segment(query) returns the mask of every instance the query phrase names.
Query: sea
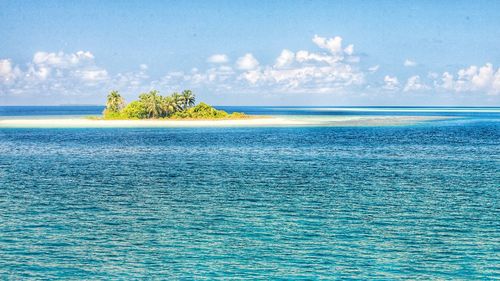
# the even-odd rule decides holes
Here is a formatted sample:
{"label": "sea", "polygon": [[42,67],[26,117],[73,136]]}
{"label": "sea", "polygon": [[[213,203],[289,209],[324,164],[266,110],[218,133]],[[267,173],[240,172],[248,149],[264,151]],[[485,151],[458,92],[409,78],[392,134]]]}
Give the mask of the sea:
{"label": "sea", "polygon": [[[146,279],[181,280],[246,279],[269,280],[489,280],[500,279],[500,107],[217,107],[221,109],[259,115],[304,116],[440,116],[445,118],[409,125],[387,126],[318,126],[171,128],[0,128],[0,280],[128,280]],[[91,106],[20,107],[0,107],[0,118],[69,118],[99,115],[104,107]]]}

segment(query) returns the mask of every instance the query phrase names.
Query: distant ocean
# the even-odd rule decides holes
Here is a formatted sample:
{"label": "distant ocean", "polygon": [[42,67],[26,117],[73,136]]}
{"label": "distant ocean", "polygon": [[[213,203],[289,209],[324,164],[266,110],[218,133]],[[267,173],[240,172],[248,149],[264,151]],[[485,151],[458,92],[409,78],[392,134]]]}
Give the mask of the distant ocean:
{"label": "distant ocean", "polygon": [[[427,116],[431,115],[436,116],[459,116],[483,118],[500,118],[500,107],[417,107],[395,106],[359,106],[355,107],[349,106],[318,106],[314,107],[306,106],[216,106],[216,108],[231,112],[235,111],[255,115],[331,115],[335,116],[348,115],[360,115],[364,116],[368,115]],[[39,118],[48,117],[53,118],[58,116],[62,118],[74,117],[95,116],[101,115],[105,106],[0,106],[0,117],[6,118],[10,116],[15,117],[35,117]]]}
{"label": "distant ocean", "polygon": [[[362,127],[166,128],[0,128],[0,279],[213,279],[217,278],[256,279],[397,279],[424,280],[451,279],[490,280],[500,277],[500,107],[223,107],[219,109],[262,115],[364,115],[448,116],[452,118],[404,126]],[[92,106],[66,106],[62,107],[0,107],[0,118],[62,118],[99,115],[104,107]]]}

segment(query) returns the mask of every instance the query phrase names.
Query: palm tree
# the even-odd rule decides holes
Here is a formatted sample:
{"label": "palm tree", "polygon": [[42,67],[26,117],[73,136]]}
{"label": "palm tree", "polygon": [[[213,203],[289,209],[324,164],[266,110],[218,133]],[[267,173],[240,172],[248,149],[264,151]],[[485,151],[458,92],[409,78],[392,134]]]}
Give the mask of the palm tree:
{"label": "palm tree", "polygon": [[113,90],[108,94],[107,99],[106,106],[106,110],[110,112],[118,112],[122,109],[124,108],[125,104],[124,100],[118,92],[119,91]]}
{"label": "palm tree", "polygon": [[181,95],[181,96],[183,100],[183,109],[185,110],[189,108],[190,107],[194,106],[195,102],[195,96],[192,92],[191,90],[184,90]]}
{"label": "palm tree", "polygon": [[174,113],[179,109],[178,105],[175,101],[172,96],[166,96],[168,97],[163,97],[162,102],[162,108],[165,115],[166,116],[170,115]]}
{"label": "palm tree", "polygon": [[178,109],[181,110],[183,109],[184,101],[183,96],[176,92],[174,92],[171,96]]}
{"label": "palm tree", "polygon": [[157,118],[161,116],[162,114],[162,98],[157,90],[152,90],[148,93],[144,93],[139,96],[139,97],[144,104],[147,112],[148,112],[148,118]]}

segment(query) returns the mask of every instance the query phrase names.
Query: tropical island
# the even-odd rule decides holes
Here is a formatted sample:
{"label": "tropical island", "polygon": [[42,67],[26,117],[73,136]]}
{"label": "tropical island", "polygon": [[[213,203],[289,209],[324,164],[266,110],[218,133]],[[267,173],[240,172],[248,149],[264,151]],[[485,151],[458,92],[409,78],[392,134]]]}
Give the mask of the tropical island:
{"label": "tropical island", "polygon": [[122,96],[116,91],[111,91],[107,97],[106,107],[103,113],[102,119],[107,120],[128,120],[151,119],[201,119],[205,120],[218,119],[235,119],[250,118],[246,114],[238,112],[228,113],[222,110],[218,110],[211,106],[203,102],[195,104],[196,98],[191,90],[185,90],[180,93],[175,92],[167,96],[161,96],[157,90],[152,90],[147,93],[143,93],[139,95],[139,99],[126,104]]}
{"label": "tropical island", "polygon": [[191,90],[185,90],[180,93],[175,93],[165,96],[160,95],[156,89],[140,94],[138,99],[127,104],[122,96],[116,91],[112,91],[108,94],[105,108],[101,116],[96,116],[61,118],[14,118],[0,119],[0,128],[102,128],[175,127],[249,127],[272,126],[390,126],[414,124],[420,122],[448,118],[441,116],[332,116],[327,118],[311,116],[296,116],[292,115],[284,116],[277,115],[265,116],[249,115],[238,112],[229,113],[215,108],[203,102],[196,104],[196,98]]}

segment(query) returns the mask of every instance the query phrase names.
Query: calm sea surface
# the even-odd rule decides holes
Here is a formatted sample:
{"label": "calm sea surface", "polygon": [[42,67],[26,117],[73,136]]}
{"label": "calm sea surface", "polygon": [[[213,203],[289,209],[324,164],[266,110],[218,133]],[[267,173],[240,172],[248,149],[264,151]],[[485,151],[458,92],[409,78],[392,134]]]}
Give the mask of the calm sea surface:
{"label": "calm sea surface", "polygon": [[[269,115],[429,115],[457,117],[408,126],[367,127],[200,128],[32,129],[0,128],[0,279],[214,279],[220,278],[293,279],[466,279],[500,279],[500,108],[318,107],[220,107],[227,110]],[[99,115],[103,107],[0,107],[0,118],[33,118]]]}

